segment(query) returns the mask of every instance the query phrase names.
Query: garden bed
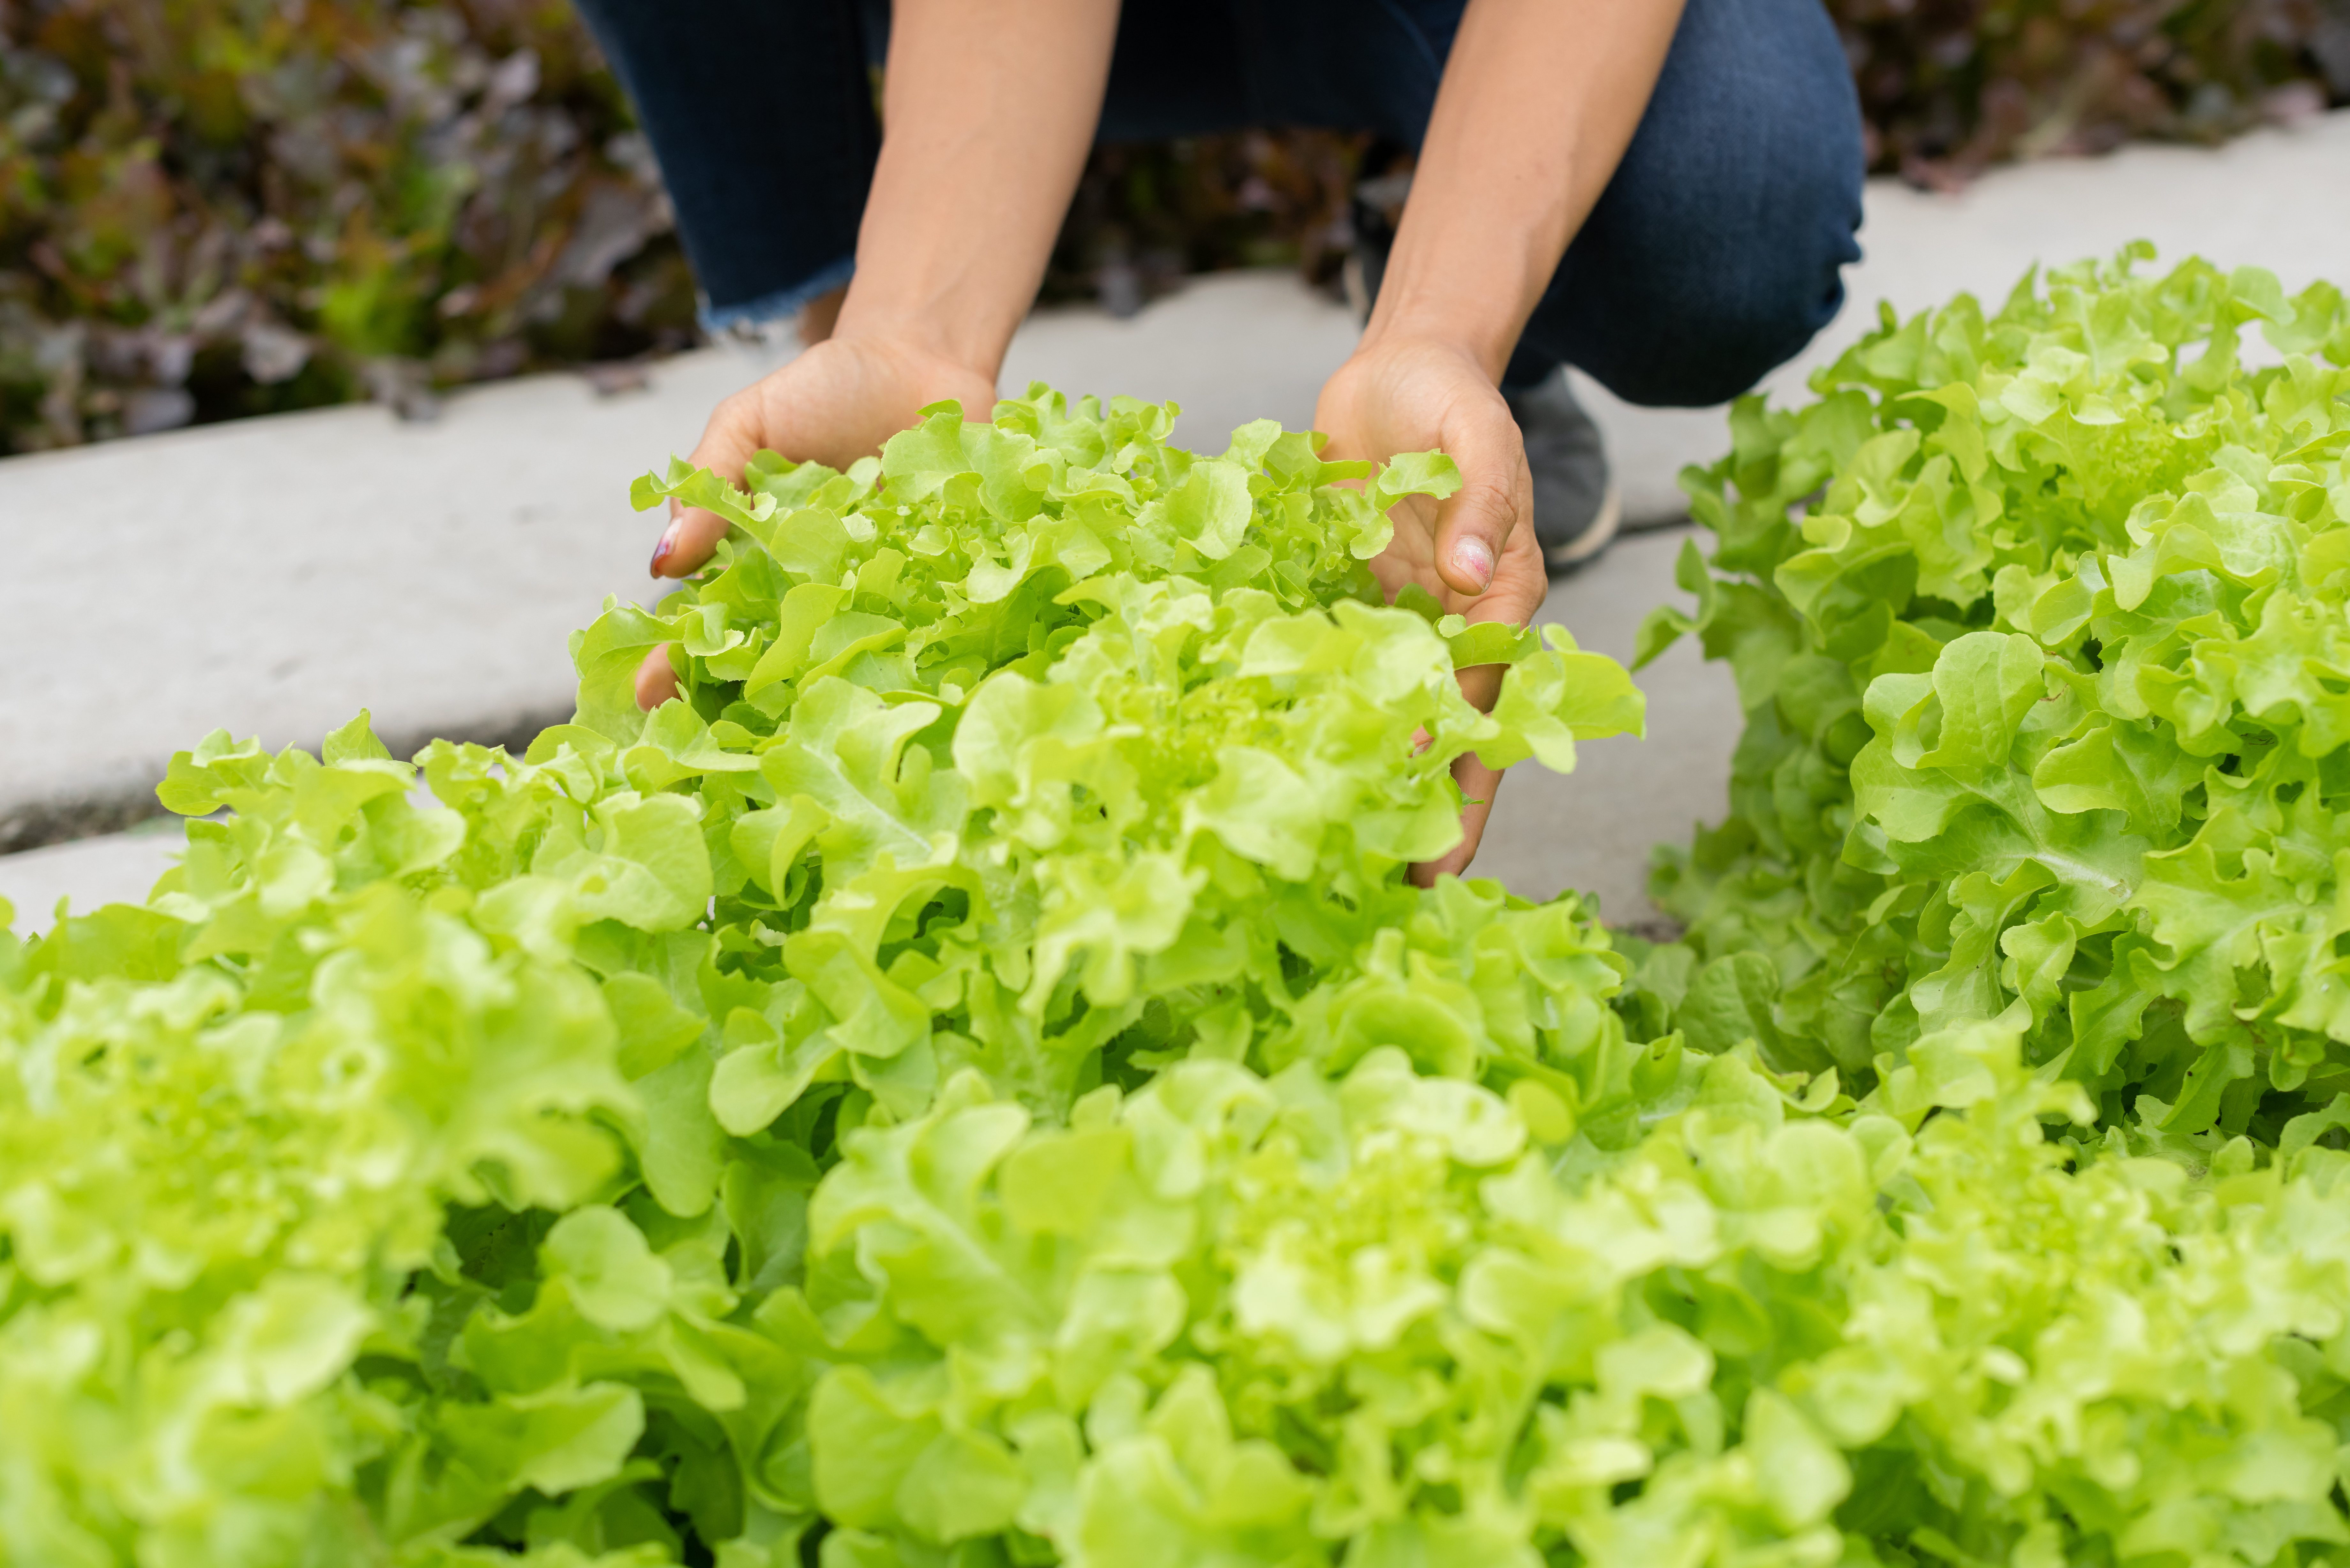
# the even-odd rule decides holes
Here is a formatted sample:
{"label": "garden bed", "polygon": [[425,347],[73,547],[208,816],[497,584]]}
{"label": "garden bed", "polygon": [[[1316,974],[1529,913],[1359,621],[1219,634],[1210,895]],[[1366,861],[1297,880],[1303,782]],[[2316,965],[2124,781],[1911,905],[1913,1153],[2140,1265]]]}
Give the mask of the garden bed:
{"label": "garden bed", "polygon": [[[1627,672],[1557,628],[1472,624],[1368,574],[1399,514],[1458,488],[1442,453],[1326,465],[1311,436],[1252,422],[1219,454],[1170,445],[1170,407],[1028,390],[978,423],[945,404],[843,473],[763,454],[740,489],[682,462],[635,486],[727,517],[719,553],[656,612],[615,602],[571,643],[578,710],[516,755],[441,742],[400,763],[359,719],[277,754],[219,731],[174,758],[161,800],[191,818],[188,856],[142,906],[99,909],[0,957],[0,1205],[14,1280],[0,1309],[0,1384],[24,1459],[0,1474],[0,1528],[35,1561],[374,1561],[404,1568],[1215,1563],[2123,1563],[2167,1555],[2282,1568],[2345,1541],[2350,1060],[2338,940],[2350,921],[2350,307],[2335,287],[2131,251],[1880,327],[1820,374],[1799,407],[1737,406],[1730,454],[1688,480],[1697,520],[1640,654],[1690,637],[1733,676],[1744,718],[1724,820],[1660,851],[1653,888],[1686,940],[1610,933],[1586,902],[1404,873],[1459,840],[1456,756],[1561,770],[1645,719]],[[639,711],[634,670],[666,644],[681,700]],[[1500,667],[1490,714],[1461,697],[1466,667]]]}

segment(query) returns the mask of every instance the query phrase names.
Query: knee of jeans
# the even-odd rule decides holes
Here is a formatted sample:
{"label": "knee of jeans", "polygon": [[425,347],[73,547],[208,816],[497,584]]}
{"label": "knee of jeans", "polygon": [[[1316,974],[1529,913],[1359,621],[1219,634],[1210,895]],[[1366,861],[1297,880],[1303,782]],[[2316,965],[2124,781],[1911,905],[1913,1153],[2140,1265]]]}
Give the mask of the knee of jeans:
{"label": "knee of jeans", "polygon": [[1798,354],[1835,315],[1844,296],[1841,282],[1834,266],[1807,276],[1755,277],[1732,298],[1717,296],[1698,308],[1684,307],[1673,317],[1674,331],[1643,364],[1638,396],[1621,392],[1628,400],[1701,408],[1725,402],[1748,391],[1771,372]]}
{"label": "knee of jeans", "polygon": [[1629,401],[1704,407],[1739,395],[1804,348],[1843,306],[1842,266],[1856,259],[1865,171],[1859,109],[1835,32],[1816,5],[1801,0],[1690,0],[1650,111],[1587,229],[1593,254],[1576,259],[1572,283],[1596,287],[1586,331],[1615,349],[1607,367],[1585,365]]}
{"label": "knee of jeans", "polygon": [[1575,360],[1629,402],[1706,407],[1738,396],[1800,351],[1835,317],[1845,300],[1841,269],[1856,259],[1863,180],[1857,131],[1825,123],[1817,135],[1769,137],[1771,156],[1726,164],[1724,178],[1692,180],[1660,195],[1654,188],[1630,202],[1588,258],[1578,258],[1572,284],[1592,293],[1586,330],[1607,364]]}
{"label": "knee of jeans", "polygon": [[1837,314],[1845,298],[1840,268],[1858,255],[1846,227],[1840,245],[1760,247],[1739,256],[1684,252],[1696,265],[1628,270],[1603,292],[1619,296],[1596,316],[1610,326],[1597,341],[1578,345],[1572,360],[1627,402],[1650,406],[1711,407],[1741,395],[1802,350]]}

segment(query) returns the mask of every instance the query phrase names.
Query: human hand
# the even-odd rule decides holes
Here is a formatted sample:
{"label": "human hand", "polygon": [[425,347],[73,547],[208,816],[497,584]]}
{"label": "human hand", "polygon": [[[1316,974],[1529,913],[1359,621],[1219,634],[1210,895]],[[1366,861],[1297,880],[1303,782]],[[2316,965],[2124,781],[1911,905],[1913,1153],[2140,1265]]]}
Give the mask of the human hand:
{"label": "human hand", "polygon": [[[808,348],[790,362],[718,404],[689,461],[739,483],[746,460],[764,448],[841,469],[879,449],[889,436],[916,423],[920,408],[950,398],[962,403],[967,418],[985,420],[993,411],[995,391],[992,376],[940,352],[900,338],[880,336],[835,336]],[[671,502],[671,518],[653,555],[650,570],[655,577],[683,577],[707,562],[729,524],[714,513]],[[677,693],[677,679],[666,643],[650,652],[636,675],[636,695],[639,707],[650,710]]]}
{"label": "human hand", "polygon": [[[1366,342],[1324,387],[1315,424],[1330,437],[1326,459],[1384,459],[1397,452],[1439,448],[1455,459],[1462,487],[1443,503],[1411,495],[1392,511],[1396,530],[1388,548],[1370,565],[1388,597],[1415,582],[1470,621],[1527,622],[1544,600],[1548,581],[1533,530],[1531,478],[1519,430],[1491,376],[1471,351],[1434,338],[1389,337]],[[1463,841],[1443,857],[1411,867],[1413,883],[1427,888],[1441,874],[1462,872],[1474,856],[1502,776],[1471,753],[1455,761],[1452,774],[1469,802],[1462,814]],[[1463,693],[1481,710],[1490,709],[1499,691],[1501,668],[1488,665],[1460,671]]]}

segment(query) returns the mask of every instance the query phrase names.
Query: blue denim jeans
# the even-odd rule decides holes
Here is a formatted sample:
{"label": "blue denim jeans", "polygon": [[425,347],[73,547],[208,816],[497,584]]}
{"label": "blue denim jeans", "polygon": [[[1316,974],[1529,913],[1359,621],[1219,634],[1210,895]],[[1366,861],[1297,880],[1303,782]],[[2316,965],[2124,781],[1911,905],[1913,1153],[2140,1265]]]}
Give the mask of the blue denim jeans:
{"label": "blue denim jeans", "polygon": [[[1841,306],[1840,267],[1857,259],[1863,170],[1860,117],[1843,52],[1819,0],[1689,0],[1661,75],[1627,152],[1528,321],[1504,380],[1525,386],[1567,361],[1635,404],[1706,406],[1742,392],[1806,344]],[[868,71],[886,44],[887,0],[577,0],[634,102],[663,171],[713,327],[782,317],[851,276],[856,234],[879,144]],[[1414,148],[1421,142],[1464,0],[1125,0],[1099,133],[1108,142],[1278,124],[1369,130]]]}

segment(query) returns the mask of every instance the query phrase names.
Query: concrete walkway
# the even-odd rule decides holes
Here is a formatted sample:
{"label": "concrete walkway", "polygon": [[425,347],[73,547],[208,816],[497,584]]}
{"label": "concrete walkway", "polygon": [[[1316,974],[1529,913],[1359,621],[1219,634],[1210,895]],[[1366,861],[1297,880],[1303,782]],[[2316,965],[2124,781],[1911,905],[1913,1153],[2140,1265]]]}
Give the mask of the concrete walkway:
{"label": "concrete walkway", "polygon": [[[437,734],[492,740],[525,735],[570,708],[565,639],[609,593],[639,596],[655,525],[626,506],[628,480],[692,445],[712,404],[776,361],[749,349],[720,347],[661,363],[644,389],[599,398],[578,377],[538,377],[455,396],[434,424],[405,426],[366,406],[251,421],[0,462],[0,504],[14,568],[0,580],[0,656],[21,678],[0,700],[0,851],[99,831],[145,812],[167,756],[218,724],[276,745],[315,739],[364,705],[397,747]],[[2322,275],[2350,282],[2350,204],[2327,198],[2350,187],[2350,110],[2210,150],[2136,147],[2099,161],[2050,161],[2001,171],[1956,198],[1876,182],[1845,317],[1766,385],[1782,399],[1873,322],[1878,297],[1912,311],[1966,288],[1995,299],[2033,263],[2108,254],[2131,239],[2275,270],[2291,289]],[[1003,382],[1176,399],[1186,408],[1178,437],[1211,447],[1249,418],[1309,423],[1318,385],[1352,348],[1352,318],[1282,273],[1210,276],[1128,321],[1084,308],[1037,314],[1014,341]],[[1650,670],[1651,740],[1592,744],[1572,780],[1522,770],[1501,796],[1484,862],[1528,894],[1595,888],[1613,919],[1639,919],[1648,846],[1717,812],[1739,720],[1726,678],[1681,648]],[[142,893],[176,838],[168,831],[0,856],[0,893],[19,906],[19,931],[38,928],[61,890],[79,906]],[[1631,410],[1586,384],[1636,522],[1669,522],[1681,512],[1674,475],[1723,447],[1721,411]],[[1625,656],[1639,616],[1668,596],[1675,537],[1623,543],[1603,566],[1555,589],[1548,612],[1593,647]]]}

